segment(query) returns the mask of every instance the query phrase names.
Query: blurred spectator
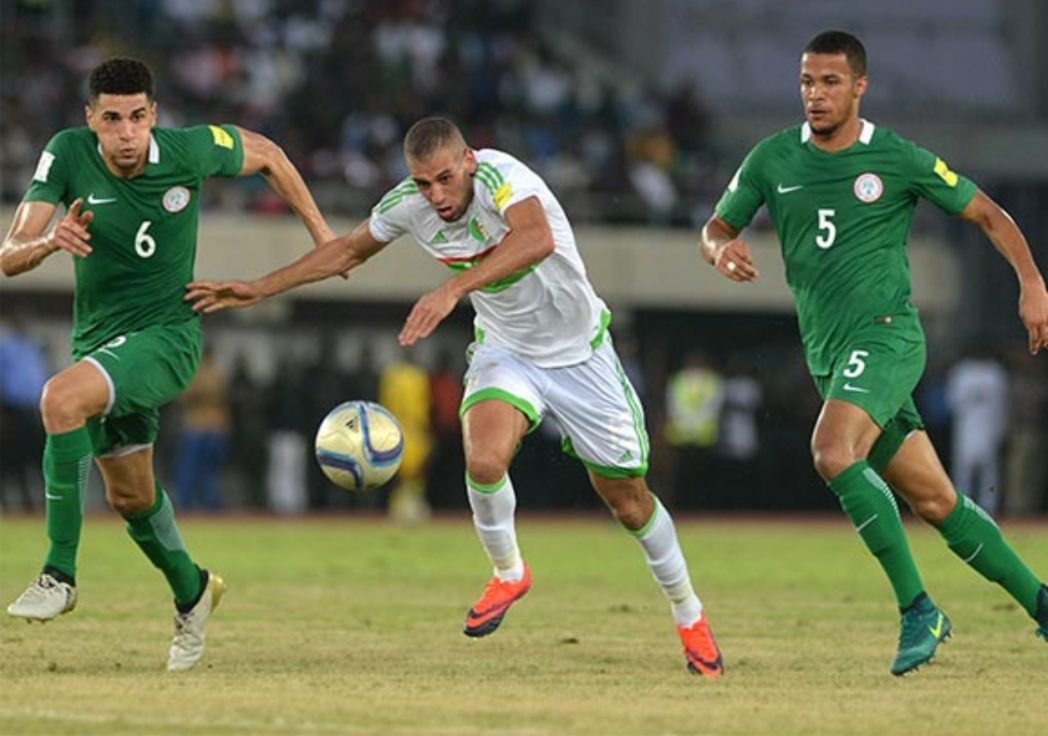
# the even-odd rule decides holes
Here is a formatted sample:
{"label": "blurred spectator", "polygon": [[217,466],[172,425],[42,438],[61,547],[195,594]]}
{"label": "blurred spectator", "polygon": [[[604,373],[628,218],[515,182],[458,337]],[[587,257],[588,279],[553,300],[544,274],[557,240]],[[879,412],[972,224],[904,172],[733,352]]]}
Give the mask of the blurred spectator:
{"label": "blurred spectator", "polygon": [[268,464],[267,435],[268,420],[267,411],[268,400],[263,389],[249,370],[246,355],[239,353],[235,359],[230,380],[229,397],[231,420],[230,444],[232,464],[238,472],[243,501],[255,509],[267,508],[266,471]]}
{"label": "blurred spectator", "polygon": [[177,401],[183,413],[179,447],[174,474],[180,508],[184,510],[198,508],[217,510],[224,506],[218,487],[228,450],[230,419],[228,381],[224,372],[215,360],[210,347],[205,347],[201,361],[193,380]]}
{"label": "blurred spectator", "polygon": [[1043,360],[1031,357],[1024,346],[1016,349],[1010,362],[1012,367],[1009,418],[1009,436],[1006,455],[1004,509],[1007,514],[1015,516],[1034,515],[1045,510],[1048,502],[1048,364]]}
{"label": "blurred spectator", "polygon": [[694,506],[716,490],[709,487],[714,452],[719,439],[721,410],[724,402],[724,379],[714,368],[706,356],[697,350],[686,354],[683,367],[668,379],[666,401],[667,421],[664,432],[667,440],[675,452],[673,491],[675,501],[678,507]]}
{"label": "blurred spectator", "polygon": [[270,507],[279,514],[298,514],[306,511],[308,504],[307,484],[308,480],[306,462],[312,462],[312,437],[301,397],[304,392],[300,368],[291,355],[283,354],[280,359],[270,390],[269,413],[267,424],[269,428],[268,443],[269,459],[266,483]]}
{"label": "blurred spectator", "polygon": [[721,412],[717,470],[711,480],[719,486],[723,496],[724,505],[732,507],[746,506],[752,503],[752,491],[764,483],[759,464],[760,438],[757,418],[763,399],[763,392],[760,383],[740,366],[736,366],[724,382],[724,401]]}
{"label": "blurred spectator", "polygon": [[417,523],[430,517],[430,507],[426,497],[425,469],[432,444],[430,425],[430,387],[427,372],[415,363],[410,350],[403,350],[398,358],[385,366],[380,375],[379,402],[397,417],[404,434],[404,452],[389,500],[389,513],[394,520],[404,523]]}
{"label": "blurred spectator", "polygon": [[454,508],[465,507],[465,496],[463,483],[465,464],[460,423],[458,412],[463,394],[462,372],[454,365],[451,351],[446,348],[440,352],[434,369],[429,378],[431,409],[430,415],[434,446],[433,454],[428,471],[428,495],[434,505]]}
{"label": "blurred spectator", "polygon": [[[507,150],[532,162],[539,174],[546,177],[576,218],[610,216],[620,221],[657,219],[687,225],[693,203],[678,194],[697,195],[695,173],[709,137],[706,112],[692,84],[663,95],[626,84],[613,67],[597,68],[575,44],[551,44],[556,37],[534,20],[539,11],[527,0],[500,0],[496,3],[447,3],[440,0],[399,0],[382,3],[327,0],[320,2],[150,0],[126,9],[116,0],[95,0],[89,3],[13,3],[3,27],[4,64],[0,69],[0,111],[5,127],[0,152],[5,199],[14,199],[32,174],[44,132],[79,123],[58,100],[83,98],[82,73],[114,49],[148,60],[167,83],[157,94],[163,126],[235,120],[278,138],[312,183],[323,207],[348,207],[356,215],[406,174],[398,146],[408,123],[426,112],[440,111],[460,122],[468,138],[481,148],[497,137]],[[262,211],[283,210],[265,188],[245,179],[203,193],[213,205]],[[120,12],[121,24],[110,22]]]}
{"label": "blurred spectator", "polygon": [[[307,439],[313,437],[323,418],[335,407],[356,397],[350,393],[349,382],[339,363],[336,343],[332,333],[326,332],[321,337],[320,348],[314,361],[305,368],[306,379],[303,384],[304,420],[314,433],[306,435]],[[350,497],[346,494],[331,494],[331,482],[324,475],[319,464],[310,458],[307,462],[308,488],[308,504],[311,509],[327,508],[337,499],[344,500]]]}
{"label": "blurred spectator", "polygon": [[970,495],[987,513],[996,514],[1000,501],[1000,463],[1006,428],[1008,396],[1008,378],[1004,367],[987,351],[976,349],[952,367],[947,376],[947,398],[953,417],[953,451],[951,467],[951,477],[959,491]]}
{"label": "blurred spectator", "polygon": [[35,507],[34,498],[43,486],[38,468],[44,445],[44,433],[39,411],[40,398],[49,374],[46,356],[42,348],[26,336],[21,319],[16,315],[8,318],[0,336],[0,432],[3,456],[0,468],[0,508],[10,508],[10,492],[16,492],[25,511],[32,511]]}
{"label": "blurred spectator", "polygon": [[374,357],[371,347],[365,344],[360,351],[357,360],[357,364],[347,377],[347,389],[348,395],[347,400],[379,401],[379,374],[375,366]]}

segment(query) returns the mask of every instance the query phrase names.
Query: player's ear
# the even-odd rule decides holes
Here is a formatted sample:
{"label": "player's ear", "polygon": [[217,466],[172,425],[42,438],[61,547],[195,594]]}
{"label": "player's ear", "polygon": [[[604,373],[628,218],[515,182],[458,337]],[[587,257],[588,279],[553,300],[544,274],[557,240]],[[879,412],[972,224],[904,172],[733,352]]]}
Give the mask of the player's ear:
{"label": "player's ear", "polygon": [[855,83],[855,94],[856,98],[861,98],[864,94],[868,85],[868,76],[864,75],[858,77]]}
{"label": "player's ear", "polygon": [[465,149],[464,155],[467,171],[471,177],[476,173],[478,163],[477,163],[475,150],[467,146]]}

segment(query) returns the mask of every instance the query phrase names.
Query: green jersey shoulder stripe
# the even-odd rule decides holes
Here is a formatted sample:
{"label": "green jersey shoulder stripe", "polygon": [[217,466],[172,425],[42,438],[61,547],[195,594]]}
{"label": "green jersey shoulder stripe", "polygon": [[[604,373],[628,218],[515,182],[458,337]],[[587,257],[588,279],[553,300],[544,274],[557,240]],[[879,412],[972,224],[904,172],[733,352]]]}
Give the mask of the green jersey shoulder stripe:
{"label": "green jersey shoulder stripe", "polygon": [[391,209],[408,196],[418,192],[418,187],[414,180],[407,178],[391,190],[379,201],[378,208],[379,213],[384,213]]}
{"label": "green jersey shoulder stripe", "polygon": [[504,179],[502,175],[495,166],[486,162],[480,162],[477,167],[476,176],[491,194],[495,194],[499,188],[503,185]]}

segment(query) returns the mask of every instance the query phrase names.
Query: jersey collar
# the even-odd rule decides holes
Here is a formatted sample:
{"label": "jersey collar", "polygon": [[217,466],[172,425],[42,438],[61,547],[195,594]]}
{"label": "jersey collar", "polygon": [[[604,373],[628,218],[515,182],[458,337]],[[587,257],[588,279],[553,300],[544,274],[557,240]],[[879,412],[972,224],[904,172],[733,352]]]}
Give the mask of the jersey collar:
{"label": "jersey collar", "polygon": [[[857,141],[868,146],[872,139],[876,125],[865,119],[860,119],[862,127]],[[811,128],[809,122],[804,122],[801,129],[800,136],[800,142],[804,144],[808,143],[812,136]]]}

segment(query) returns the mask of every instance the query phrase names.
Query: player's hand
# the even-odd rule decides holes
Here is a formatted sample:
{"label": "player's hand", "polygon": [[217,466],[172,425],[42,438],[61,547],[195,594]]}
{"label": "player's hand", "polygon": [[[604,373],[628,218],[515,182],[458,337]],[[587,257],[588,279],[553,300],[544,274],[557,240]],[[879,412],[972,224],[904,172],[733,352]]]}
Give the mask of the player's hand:
{"label": "player's hand", "polygon": [[1048,292],[1042,279],[1036,283],[1023,286],[1020,294],[1019,305],[1019,316],[1028,332],[1030,353],[1035,356],[1041,348],[1048,349]]}
{"label": "player's hand", "polygon": [[723,244],[717,251],[714,265],[717,271],[733,281],[744,282],[754,281],[760,274],[753,264],[750,245],[741,239],[733,239]]}
{"label": "player's hand", "polygon": [[419,340],[424,338],[431,334],[445,317],[452,311],[458,302],[458,298],[446,284],[437,289],[424,295],[417,301],[408,317],[398,337],[399,344],[405,347],[413,345]]}
{"label": "player's hand", "polygon": [[77,198],[72,204],[65,215],[56,224],[49,234],[48,239],[52,248],[64,250],[75,256],[85,257],[91,253],[92,249],[88,242],[91,236],[87,229],[95,214],[91,211],[80,212],[83,202],[83,198]]}
{"label": "player's hand", "polygon": [[195,281],[187,285],[184,300],[192,303],[192,307],[195,312],[208,314],[229,308],[242,308],[251,306],[263,300],[264,296],[258,288],[252,282],[236,281],[223,282]]}

